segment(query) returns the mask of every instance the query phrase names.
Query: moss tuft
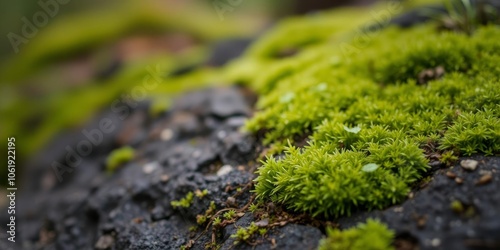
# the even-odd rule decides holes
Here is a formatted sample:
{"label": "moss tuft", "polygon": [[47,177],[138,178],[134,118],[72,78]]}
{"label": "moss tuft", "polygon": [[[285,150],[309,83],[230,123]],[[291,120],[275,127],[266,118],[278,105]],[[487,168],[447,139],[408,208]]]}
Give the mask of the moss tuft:
{"label": "moss tuft", "polygon": [[447,130],[441,141],[441,149],[456,149],[462,152],[466,155],[470,155],[478,153],[482,153],[488,155],[492,155],[500,152],[500,118],[495,116],[494,111],[490,110],[484,110],[475,113],[471,112],[460,115],[453,125]]}
{"label": "moss tuft", "polygon": [[341,231],[338,229],[327,229],[327,237],[320,242],[319,250],[387,250],[394,249],[391,244],[394,236],[394,232],[387,228],[387,226],[375,220],[368,219],[366,223],[357,225],[357,227]]}
{"label": "moss tuft", "polygon": [[175,200],[170,203],[172,207],[177,208],[183,207],[184,208],[189,208],[193,202],[194,196],[193,192],[188,192],[185,197],[179,200]]}
{"label": "moss tuft", "polygon": [[119,167],[123,164],[129,161],[134,157],[135,153],[134,149],[128,146],[113,150],[107,158],[106,161],[106,168],[108,172],[113,173]]}

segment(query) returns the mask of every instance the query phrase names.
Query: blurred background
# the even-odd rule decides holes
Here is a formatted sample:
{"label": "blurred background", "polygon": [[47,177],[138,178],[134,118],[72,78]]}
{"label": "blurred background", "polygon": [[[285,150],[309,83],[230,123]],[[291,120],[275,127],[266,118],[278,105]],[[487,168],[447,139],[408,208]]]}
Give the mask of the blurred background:
{"label": "blurred background", "polygon": [[[47,0],[33,1],[23,0],[19,1],[2,1],[0,7],[0,30],[3,37],[0,41],[0,138],[16,137],[16,163],[19,178],[22,165],[32,160],[41,148],[48,147],[51,139],[68,131],[79,131],[93,117],[123,95],[144,78],[153,67],[163,82],[159,88],[147,93],[148,99],[152,101],[151,112],[160,112],[168,107],[170,100],[180,93],[195,88],[216,84],[230,84],[211,77],[216,69],[238,55],[254,40],[276,21],[286,16],[313,12],[317,10],[345,5],[367,5],[375,1],[371,0],[351,1],[347,0],[315,1],[216,0],[212,1],[188,0],[148,0],[142,1],[116,0]],[[6,176],[6,162],[2,162],[1,175]],[[196,73],[184,79],[182,75],[194,69]],[[1,152],[7,152],[7,142],[0,144]],[[5,185],[6,179],[2,178],[0,184]]]}

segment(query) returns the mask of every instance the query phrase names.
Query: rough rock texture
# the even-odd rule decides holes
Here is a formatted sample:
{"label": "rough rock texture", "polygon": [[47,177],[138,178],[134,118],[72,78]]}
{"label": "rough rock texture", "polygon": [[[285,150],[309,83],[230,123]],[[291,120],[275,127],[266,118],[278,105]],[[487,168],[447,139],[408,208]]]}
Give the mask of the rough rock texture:
{"label": "rough rock texture", "polygon": [[[227,198],[235,194],[238,187],[244,187],[254,179],[253,171],[259,148],[255,138],[238,131],[251,112],[251,100],[247,100],[239,88],[219,88],[191,93],[179,99],[168,113],[154,119],[148,116],[148,104],[141,105],[122,122],[113,112],[104,113],[97,121],[106,118],[112,119],[117,128],[115,132],[104,136],[103,142],[70,173],[63,173],[63,182],[58,182],[51,167],[52,161],[64,162],[66,155],[65,146],[73,147],[86,138],[80,133],[64,135],[57,139],[27,169],[18,207],[18,247],[26,249],[178,249],[190,240],[189,227],[196,225],[196,215],[205,213],[211,201],[215,201],[218,209],[226,207]],[[304,247],[315,246],[322,235],[318,229],[308,226],[291,224],[285,227],[272,230],[269,235],[275,237],[277,246],[288,248],[301,242]],[[106,157],[112,149],[125,144],[135,146],[136,157],[112,174],[106,173],[104,164]],[[174,209],[169,202],[185,197],[187,192],[208,189],[208,195],[202,198],[195,197],[190,207]],[[225,230],[221,239],[224,245],[231,246],[233,241],[229,236],[237,231],[234,226]],[[240,207],[249,201],[250,192],[246,191],[235,199],[236,206]],[[197,241],[194,247],[201,250],[209,239],[205,237]],[[238,225],[249,224],[248,216],[238,221]],[[97,127],[96,121],[86,126],[89,130]],[[5,225],[8,219],[2,213],[1,222]],[[269,248],[269,243],[262,245],[259,249]],[[299,240],[296,235],[302,235],[306,241]],[[225,171],[218,171],[223,165]],[[243,244],[240,248],[249,248]]]}

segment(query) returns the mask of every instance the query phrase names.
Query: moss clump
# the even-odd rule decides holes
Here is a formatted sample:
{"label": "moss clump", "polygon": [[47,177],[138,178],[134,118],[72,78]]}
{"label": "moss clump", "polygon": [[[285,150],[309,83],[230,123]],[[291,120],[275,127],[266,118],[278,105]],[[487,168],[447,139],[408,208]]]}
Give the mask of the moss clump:
{"label": "moss clump", "polygon": [[462,203],[458,200],[455,200],[451,202],[450,206],[451,210],[452,210],[456,213],[462,213],[464,211],[464,207]]}
{"label": "moss clump", "polygon": [[223,214],[223,216],[226,220],[230,220],[236,217],[236,211],[233,209],[232,209],[228,211]]}
{"label": "moss clump", "polygon": [[[263,94],[257,105],[259,111],[247,124],[246,129],[255,132],[265,132],[265,143],[279,144],[309,135],[308,146],[301,149],[289,146],[281,158],[268,157],[258,171],[256,194],[262,198],[269,198],[297,211],[332,217],[348,214],[355,209],[367,209],[380,208],[402,201],[408,192],[411,185],[418,181],[427,169],[426,150],[452,151],[467,155],[478,153],[490,155],[500,153],[500,113],[500,90],[499,86],[500,45],[499,41],[500,31],[496,26],[480,27],[471,37],[465,34],[438,30],[435,24],[427,24],[404,30],[392,26],[369,37],[360,52],[345,53],[341,47],[350,40],[328,40],[303,48],[300,54],[275,64],[250,83]],[[444,74],[422,81],[420,74],[437,69],[444,70]],[[263,49],[262,55],[271,55]],[[269,40],[268,44],[279,45]],[[273,47],[273,52],[280,49]]]}
{"label": "moss clump", "polygon": [[107,158],[106,161],[106,168],[108,172],[113,173],[118,167],[127,162],[133,159],[135,153],[134,149],[128,146],[113,150]]}
{"label": "moss clump", "polygon": [[444,152],[441,156],[440,161],[441,162],[447,166],[451,166],[459,159],[455,154],[454,156],[454,151],[446,151],[448,152]]}
{"label": "moss clump", "polygon": [[191,205],[193,201],[194,197],[194,193],[192,192],[188,192],[185,197],[179,200],[175,200],[170,203],[173,208],[178,208],[182,207],[185,208],[189,208]]}
{"label": "moss clump", "polygon": [[208,191],[207,189],[201,190],[199,190],[199,189],[195,191],[196,198],[197,197],[201,199],[208,195]]}
{"label": "moss clump", "polygon": [[384,138],[385,142],[379,143],[370,142],[377,136],[381,136],[381,133],[376,133],[373,137],[369,135],[373,130],[388,131],[378,127],[363,130],[360,140],[352,143],[361,145],[349,150],[332,145],[319,146],[315,144],[311,144],[300,150],[292,146],[288,148],[282,161],[269,158],[259,170],[258,184],[255,189],[260,197],[268,197],[298,211],[306,211],[316,215],[336,216],[350,213],[354,209],[359,206],[370,208],[382,208],[403,199],[409,190],[408,184],[418,179],[420,175],[427,167],[427,162],[418,146],[414,143],[402,139]]}
{"label": "moss clump", "polygon": [[386,250],[395,249],[391,246],[394,235],[394,232],[389,229],[383,224],[375,220],[368,219],[365,224],[360,224],[355,228],[353,228],[342,231],[338,229],[328,229],[327,232],[328,237],[324,239],[320,242],[319,250]]}
{"label": "moss clump", "polygon": [[495,112],[492,110],[485,110],[483,111],[463,113],[458,117],[453,125],[449,127],[441,141],[441,148],[446,149],[458,149],[466,155],[471,155],[477,153],[482,153],[489,155],[500,152],[500,121],[499,117],[495,117]]}
{"label": "moss clump", "polygon": [[234,244],[236,245],[242,242],[250,242],[250,241],[257,233],[261,235],[265,235],[267,232],[267,230],[259,230],[259,227],[253,222],[247,227],[242,227],[238,229],[236,233],[230,236],[230,237],[235,239]]}

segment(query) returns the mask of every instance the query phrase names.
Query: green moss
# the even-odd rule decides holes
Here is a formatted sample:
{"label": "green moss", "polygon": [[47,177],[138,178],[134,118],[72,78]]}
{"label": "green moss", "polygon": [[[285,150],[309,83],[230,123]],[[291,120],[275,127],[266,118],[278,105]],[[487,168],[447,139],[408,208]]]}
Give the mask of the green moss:
{"label": "green moss", "polygon": [[208,190],[206,189],[202,190],[196,190],[195,193],[196,197],[200,198],[201,199],[205,197],[207,194],[208,196]]}
{"label": "green moss", "polygon": [[451,202],[450,206],[451,210],[452,210],[457,213],[459,214],[463,212],[465,210],[463,205],[459,200],[455,200]]}
{"label": "green moss", "polygon": [[440,162],[441,162],[448,166],[452,166],[459,158],[454,154],[454,151],[446,151],[441,155]]}
{"label": "green moss", "polygon": [[368,219],[366,223],[357,225],[357,227],[341,231],[337,229],[327,229],[327,237],[320,242],[319,250],[387,250],[394,249],[391,244],[395,233],[389,229],[383,224],[375,220]]}
{"label": "green moss", "polygon": [[233,209],[232,209],[228,211],[223,214],[224,219],[229,220],[230,220],[234,218],[235,218],[236,214],[236,211]]}
{"label": "green moss", "polygon": [[106,168],[108,172],[113,173],[119,167],[123,164],[133,159],[135,152],[133,148],[127,146],[117,149],[113,150],[107,158],[106,161]]}
{"label": "green moss", "polygon": [[449,127],[441,141],[441,148],[446,149],[456,149],[462,152],[466,155],[470,155],[478,153],[482,153],[487,155],[491,155],[500,152],[500,118],[495,116],[494,111],[490,110],[485,110],[474,113],[471,112],[460,115],[453,125]]}
{"label": "green moss", "polygon": [[[409,184],[418,179],[421,172],[427,168],[426,161],[418,147],[403,140],[389,141],[381,145],[373,143],[366,143],[363,148],[355,148],[351,150],[341,149],[329,150],[332,146],[318,147],[314,144],[309,145],[302,151],[294,147],[289,147],[283,159],[278,161],[270,157],[258,171],[256,191],[260,198],[269,197],[298,211],[306,211],[315,215],[336,216],[350,213],[354,209],[359,206],[370,208],[382,208],[403,199],[409,190]],[[375,163],[379,167],[371,171],[362,168],[371,163]]]}
{"label": "green moss", "polygon": [[170,203],[173,208],[178,208],[182,207],[185,208],[189,208],[193,202],[194,196],[193,192],[188,192],[185,197],[179,200],[175,200]]}
{"label": "green moss", "polygon": [[258,233],[262,235],[264,235],[267,231],[266,232],[259,230],[259,228],[253,221],[248,227],[244,227],[238,228],[238,229],[235,234],[231,235],[230,237],[235,239],[234,245],[244,242],[248,242]]}
{"label": "green moss", "polygon": [[220,224],[221,226],[222,221],[220,217],[216,217],[213,221],[212,225],[215,227],[219,226]]}
{"label": "green moss", "polygon": [[[300,54],[281,60],[271,60],[271,52],[286,48],[284,41],[260,41],[263,47],[257,46],[249,57],[259,55],[272,61],[249,84],[263,93],[257,105],[259,110],[246,126],[248,131],[265,133],[264,143],[278,145],[309,135],[308,145],[300,150],[290,145],[279,159],[269,156],[258,170],[256,189],[257,197],[270,199],[297,211],[332,217],[348,214],[355,209],[368,209],[381,208],[403,201],[411,187],[428,168],[424,148],[437,148],[442,151],[452,151],[467,155],[478,153],[490,155],[500,153],[500,106],[499,69],[500,61],[500,39],[500,29],[495,26],[481,27],[471,36],[461,33],[439,31],[433,23],[402,30],[393,26],[371,35],[363,46],[346,55],[342,45],[358,46],[354,41],[345,40],[350,36],[342,33],[343,39],[315,40],[315,46],[301,46]],[[437,68],[444,67],[445,75],[422,81],[419,76],[424,71]],[[273,35],[263,39],[284,39]]]}

